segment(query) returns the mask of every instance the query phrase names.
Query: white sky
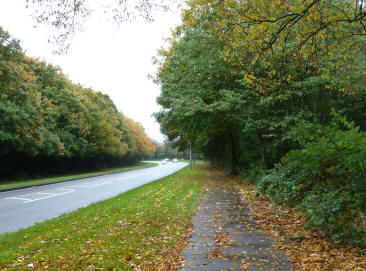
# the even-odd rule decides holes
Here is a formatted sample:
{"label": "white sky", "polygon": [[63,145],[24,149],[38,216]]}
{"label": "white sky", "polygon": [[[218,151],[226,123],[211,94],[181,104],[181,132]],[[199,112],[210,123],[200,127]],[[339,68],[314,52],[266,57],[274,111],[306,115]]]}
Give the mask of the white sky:
{"label": "white sky", "polygon": [[145,129],[145,131],[151,138],[162,142],[164,137],[159,131],[160,127],[155,121],[151,114],[161,109],[156,103],[156,98],[160,93],[159,87],[148,78],[148,74],[154,74],[157,67],[152,65],[151,58],[157,54],[157,50],[165,44],[164,39],[170,36],[170,30],[180,22],[179,14],[162,14],[152,23],[137,21],[122,24],[118,30],[114,24],[96,16],[90,18],[83,32],[76,34],[68,54],[60,56],[51,54],[55,47],[47,42],[50,34],[46,27],[39,26],[34,28],[34,22],[30,16],[30,12],[26,7],[25,0],[0,0],[0,24],[11,36],[20,40],[23,49],[28,56],[39,57],[49,63],[60,66],[65,74],[74,82],[109,95],[121,112],[125,115],[141,123]]}

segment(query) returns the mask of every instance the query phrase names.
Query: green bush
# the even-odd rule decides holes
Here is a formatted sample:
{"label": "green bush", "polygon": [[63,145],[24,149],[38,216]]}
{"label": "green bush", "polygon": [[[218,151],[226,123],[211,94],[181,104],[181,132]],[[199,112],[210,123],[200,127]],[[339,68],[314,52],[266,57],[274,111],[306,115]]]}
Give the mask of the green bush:
{"label": "green bush", "polygon": [[246,184],[247,183],[255,183],[256,181],[256,180],[260,179],[267,173],[261,166],[260,162],[256,163],[250,164],[248,168],[246,169],[242,169],[240,173],[240,175]]}
{"label": "green bush", "polygon": [[297,138],[301,148],[297,150],[292,150],[282,158],[280,163],[258,182],[258,188],[264,193],[276,201],[293,206],[301,207],[307,219],[306,226],[313,226],[321,229],[323,233],[330,235],[332,239],[341,239],[358,246],[366,246],[366,229],[363,215],[366,209],[366,133],[361,131],[334,112],[335,120],[330,126],[324,126],[304,123],[296,127],[292,132],[292,136]]}

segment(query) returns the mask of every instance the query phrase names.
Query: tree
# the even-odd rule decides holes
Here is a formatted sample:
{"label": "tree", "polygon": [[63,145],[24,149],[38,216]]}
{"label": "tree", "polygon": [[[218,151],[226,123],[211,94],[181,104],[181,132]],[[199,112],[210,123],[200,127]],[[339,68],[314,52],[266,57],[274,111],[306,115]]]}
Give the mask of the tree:
{"label": "tree", "polygon": [[231,153],[231,163],[232,171],[235,172],[238,161],[238,151],[236,140],[235,124],[236,120],[235,114],[240,106],[237,92],[240,86],[237,81],[239,77],[224,60],[221,56],[223,44],[204,29],[196,29],[188,25],[178,28],[171,47],[169,51],[160,52],[164,58],[164,62],[161,66],[156,81],[161,84],[162,92],[157,101],[165,108],[155,115],[161,126],[163,131],[171,141],[175,140],[177,146],[185,150],[192,143],[195,150],[208,143],[208,139],[217,134],[224,135]]}
{"label": "tree", "polygon": [[[177,29],[170,48],[163,55],[158,76],[163,92],[158,100],[165,110],[156,114],[163,131],[171,138],[175,137],[186,142],[188,134],[203,139],[198,146],[205,155],[213,160],[217,157],[224,161],[229,158],[227,150],[230,146],[224,136],[227,126],[222,120],[228,119],[235,132],[240,166],[245,166],[245,176],[258,183],[258,188],[275,200],[302,208],[308,219],[308,225],[319,227],[324,233],[336,238],[350,238],[353,244],[365,243],[365,228],[360,224],[362,211],[365,207],[365,174],[363,170],[364,156],[366,97],[364,76],[366,71],[365,38],[363,2],[339,1],[235,1],[194,0],[187,2],[190,8],[184,12],[184,24]],[[257,169],[255,159],[260,159],[262,170]],[[223,75],[232,81],[222,80]]]}
{"label": "tree", "polygon": [[125,117],[125,120],[128,126],[128,155],[131,159],[136,160],[143,159],[141,158],[153,156],[151,155],[155,152],[155,147],[153,144],[152,140],[145,134],[144,129],[140,123],[136,122],[129,118]]}
{"label": "tree", "polygon": [[[123,163],[131,163],[148,156],[154,151],[154,147],[144,131],[141,125],[127,118],[120,113],[113,102],[108,96],[72,83],[65,77],[59,67],[55,67],[37,59],[29,58],[23,54],[17,41],[11,38],[9,34],[0,28],[0,171],[2,178],[5,178],[23,169],[27,173],[36,174],[75,170],[91,169],[99,167],[119,166]],[[19,164],[23,165],[22,169],[18,168]]]}
{"label": "tree", "polygon": [[49,40],[57,45],[56,53],[66,53],[71,44],[73,35],[78,31],[81,31],[89,18],[98,13],[103,14],[105,20],[109,20],[114,21],[118,24],[126,21],[133,20],[137,18],[141,18],[147,21],[153,21],[155,16],[159,16],[160,12],[165,12],[179,10],[184,2],[183,0],[112,0],[96,2],[97,1],[79,0],[41,0],[31,1],[27,0],[27,7],[31,8],[37,23],[46,24],[52,27],[54,31]]}
{"label": "tree", "polygon": [[[165,109],[155,115],[162,127],[162,131],[171,139],[178,138],[180,144],[186,147],[191,140],[213,158],[215,153],[225,159],[230,148],[232,165],[239,163],[250,165],[249,158],[261,157],[262,168],[271,168],[286,153],[297,146],[296,140],[289,135],[289,131],[299,123],[305,121],[319,123],[325,125],[330,121],[330,107],[347,111],[348,116],[362,124],[361,119],[356,115],[363,114],[360,109],[364,108],[363,81],[361,74],[365,71],[363,50],[349,47],[342,35],[329,35],[329,40],[324,40],[323,36],[314,36],[312,41],[298,48],[299,31],[307,32],[306,25],[293,26],[285,39],[278,39],[268,50],[261,45],[266,44],[270,27],[275,27],[273,22],[268,22],[271,26],[264,26],[266,22],[249,22],[247,14],[257,13],[268,16],[275,5],[279,5],[279,9],[299,8],[300,2],[279,1],[263,4],[250,1],[243,2],[233,1],[189,1],[183,16],[183,25],[177,28],[172,40],[171,48],[164,52],[157,81],[162,86],[162,94],[157,100]],[[335,68],[335,64],[345,70],[357,65],[352,71],[340,76],[329,75]],[[359,61],[349,65],[341,59],[352,54],[356,55]],[[258,146],[250,155],[243,155],[243,147]],[[346,42],[348,50],[337,51],[336,48],[343,46],[342,42]],[[235,136],[225,144],[225,133]],[[352,42],[362,42],[362,37],[351,37]],[[329,5],[325,10],[331,17],[333,8]],[[349,29],[341,24],[340,29]],[[332,55],[333,49],[339,53]]]}

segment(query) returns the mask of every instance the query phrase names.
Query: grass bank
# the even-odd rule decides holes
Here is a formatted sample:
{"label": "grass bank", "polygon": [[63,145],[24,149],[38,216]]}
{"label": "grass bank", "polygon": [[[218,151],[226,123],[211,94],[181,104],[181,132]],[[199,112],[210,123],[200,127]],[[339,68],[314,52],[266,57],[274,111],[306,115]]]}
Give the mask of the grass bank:
{"label": "grass bank", "polygon": [[108,174],[121,172],[138,169],[150,167],[158,165],[156,163],[140,162],[135,165],[116,168],[104,170],[100,170],[91,172],[77,174],[67,175],[61,175],[44,178],[35,179],[19,180],[15,180],[7,181],[0,183],[0,192],[4,190],[19,188],[38,185],[43,184],[59,182],[77,179],[90,177],[104,175]]}
{"label": "grass bank", "polygon": [[177,243],[205,189],[206,173],[200,165],[192,171],[187,167],[172,175],[129,191],[111,199],[91,205],[60,217],[37,224],[29,228],[13,233],[0,235],[0,270],[27,270],[31,268],[35,270],[135,270],[166,270],[169,263],[169,254],[173,246]]}

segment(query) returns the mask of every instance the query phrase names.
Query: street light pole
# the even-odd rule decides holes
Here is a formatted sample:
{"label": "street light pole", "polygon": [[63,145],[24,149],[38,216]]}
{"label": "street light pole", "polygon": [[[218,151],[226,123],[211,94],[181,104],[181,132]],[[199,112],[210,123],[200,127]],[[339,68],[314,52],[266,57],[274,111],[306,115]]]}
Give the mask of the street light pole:
{"label": "street light pole", "polygon": [[191,140],[190,142],[190,167],[192,171],[192,151]]}

